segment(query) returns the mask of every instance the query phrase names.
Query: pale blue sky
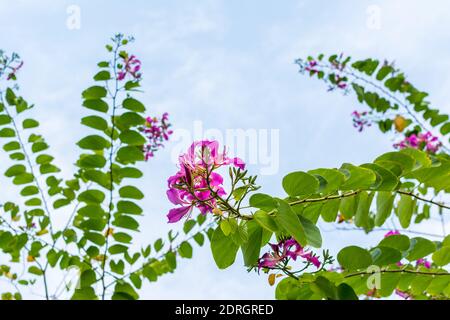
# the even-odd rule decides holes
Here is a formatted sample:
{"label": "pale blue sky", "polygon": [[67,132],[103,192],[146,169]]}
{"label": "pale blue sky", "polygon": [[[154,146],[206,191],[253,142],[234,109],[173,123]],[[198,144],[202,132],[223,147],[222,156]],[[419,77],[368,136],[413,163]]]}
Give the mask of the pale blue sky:
{"label": "pale blue sky", "polygon": [[[281,179],[289,171],[338,166],[343,162],[361,163],[373,160],[376,156],[391,149],[392,141],[373,128],[360,135],[351,125],[350,112],[359,107],[354,97],[343,97],[337,93],[327,93],[324,85],[299,75],[293,61],[308,54],[344,52],[358,58],[373,57],[395,60],[417,86],[430,93],[433,104],[449,113],[450,105],[447,99],[450,82],[450,32],[450,4],[446,1],[425,2],[420,1],[257,1],[135,1],[51,1],[0,0],[0,43],[3,50],[19,52],[26,63],[20,74],[22,94],[37,105],[34,113],[39,120],[60,166],[66,175],[70,175],[78,151],[75,144],[82,134],[79,118],[85,112],[81,107],[80,92],[89,85],[97,62],[105,58],[104,43],[116,32],[134,35],[137,41],[129,49],[143,61],[145,94],[140,97],[151,113],[159,114],[168,110],[175,128],[192,130],[194,121],[201,120],[204,127],[224,131],[228,129],[280,129],[280,170],[274,175],[259,177],[264,192],[282,195]],[[208,246],[200,249],[195,248],[193,260],[182,260],[175,274],[163,276],[158,283],[144,285],[142,298],[235,298],[274,298],[274,288],[269,287],[265,277],[246,273],[241,260],[225,271],[217,271]],[[177,170],[171,161],[172,143],[146,166],[144,183],[146,216],[142,218],[139,241],[145,243],[165,234],[168,229],[165,214],[171,206],[165,199],[165,180]],[[376,235],[366,240],[361,233],[324,232],[325,246],[335,250],[356,240],[369,245]],[[69,30],[66,26],[68,5],[78,5],[81,11],[81,29]],[[380,28],[370,28],[368,7],[380,9]],[[440,227],[434,221],[421,228],[439,233]],[[2,190],[3,197],[13,197],[13,189]],[[257,164],[248,167],[255,173],[259,173]]]}

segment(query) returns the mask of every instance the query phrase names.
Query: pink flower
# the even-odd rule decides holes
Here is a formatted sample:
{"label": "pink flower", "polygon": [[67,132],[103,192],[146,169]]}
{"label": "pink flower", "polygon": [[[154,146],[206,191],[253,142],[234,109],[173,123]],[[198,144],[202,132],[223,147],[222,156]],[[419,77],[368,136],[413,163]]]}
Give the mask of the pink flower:
{"label": "pink flower", "polygon": [[233,165],[243,170],[245,166],[244,162],[238,158],[229,158],[226,154],[225,148],[221,153],[219,150],[219,143],[215,141],[204,140],[193,143],[185,154],[180,155],[179,160],[179,171],[168,179],[168,189],[167,194],[168,198],[173,204],[182,206],[169,211],[168,216],[169,223],[177,222],[185,216],[189,214],[195,206],[203,215],[212,212],[217,206],[217,198],[226,194],[223,185],[223,177],[215,171],[223,166]]}
{"label": "pink flower", "polygon": [[427,259],[423,258],[416,260],[416,267],[423,266],[428,269],[432,268],[431,267],[431,262],[427,261]]}
{"label": "pink flower", "polygon": [[274,268],[280,262],[285,261],[290,258],[296,261],[297,257],[300,257],[306,260],[312,264],[317,268],[320,268],[321,263],[320,263],[319,259],[310,252],[305,251],[303,247],[295,240],[292,238],[280,241],[278,244],[270,244],[272,251],[271,253],[265,253],[258,261],[258,268]]}
{"label": "pink flower", "polygon": [[358,129],[359,132],[363,131],[364,127],[368,127],[371,126],[371,123],[367,117],[368,113],[366,111],[362,112],[361,113],[355,110],[356,111],[353,111],[351,115],[352,115],[353,126]]}
{"label": "pink flower", "polygon": [[395,235],[400,235],[400,232],[397,230],[392,230],[388,232],[384,235],[384,238]]}
{"label": "pink flower", "polygon": [[431,132],[426,132],[425,134],[421,133],[417,134],[411,134],[407,136],[402,140],[394,144],[394,147],[398,149],[403,149],[408,147],[422,150],[432,153],[436,153],[442,145],[442,144],[435,135],[434,137]]}
{"label": "pink flower", "polygon": [[139,72],[141,68],[141,61],[137,59],[134,55],[131,55],[131,56],[123,58],[124,64],[123,68],[118,72],[118,76],[117,78],[119,81],[124,80],[127,75],[129,74],[132,78],[136,79],[140,79],[141,75]]}
{"label": "pink flower", "polygon": [[164,146],[165,141],[169,140],[169,136],[174,132],[170,129],[171,125],[168,121],[168,113],[164,113],[160,119],[153,117],[147,117],[146,122],[143,128],[141,128],[148,140],[148,143],[144,147],[145,158],[146,162],[149,158],[153,157],[155,152]]}

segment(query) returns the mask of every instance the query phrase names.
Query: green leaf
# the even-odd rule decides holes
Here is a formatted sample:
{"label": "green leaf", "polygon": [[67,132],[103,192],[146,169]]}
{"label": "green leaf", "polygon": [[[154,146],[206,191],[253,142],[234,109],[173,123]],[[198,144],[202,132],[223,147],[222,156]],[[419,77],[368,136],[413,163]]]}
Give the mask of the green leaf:
{"label": "green leaf", "polygon": [[134,218],[121,214],[123,215],[116,216],[114,222],[113,220],[113,225],[123,228],[133,230],[138,230],[139,226],[139,224]]}
{"label": "green leaf", "polygon": [[82,139],[77,143],[79,147],[83,149],[94,150],[102,150],[109,147],[111,145],[110,144],[107,140],[100,136],[96,135],[91,135]]}
{"label": "green leaf", "polygon": [[80,281],[79,283],[81,288],[89,287],[96,282],[96,275],[94,271],[90,269],[83,271],[80,277]]}
{"label": "green leaf", "polygon": [[20,194],[23,196],[29,196],[34,195],[39,193],[39,191],[37,187],[33,186],[27,186],[21,190]]}
{"label": "green leaf", "polygon": [[28,119],[24,120],[22,125],[24,129],[34,128],[39,126],[39,122],[33,119]]}
{"label": "green leaf", "polygon": [[90,100],[86,100],[83,102],[83,106],[89,109],[104,113],[106,113],[107,112],[109,108],[108,104],[104,101],[100,99],[94,99]]}
{"label": "green leaf", "polygon": [[137,188],[133,186],[123,186],[119,191],[119,195],[123,198],[137,199],[138,200],[143,199],[144,197],[143,193]]}
{"label": "green leaf", "polygon": [[44,142],[36,142],[32,144],[32,151],[33,153],[37,153],[45,150],[49,148],[48,144],[47,144]]}
{"label": "green leaf", "polygon": [[197,232],[199,233],[196,233],[193,237],[196,242],[199,246],[202,246],[204,243],[204,236],[201,232]]}
{"label": "green leaf", "polygon": [[123,106],[124,108],[135,112],[139,112],[140,113],[145,112],[145,107],[142,103],[137,100],[133,98],[126,98],[123,102]]}
{"label": "green leaf", "polygon": [[11,141],[13,142],[6,143],[3,147],[4,151],[8,152],[10,151],[19,150],[21,147],[19,143],[15,141]]}
{"label": "green leaf", "polygon": [[119,172],[121,177],[126,178],[135,178],[133,179],[141,178],[143,175],[143,173],[139,170],[135,168],[131,167],[124,167],[119,170]]}
{"label": "green leaf", "polygon": [[375,226],[379,226],[383,225],[386,220],[390,215],[392,211],[395,197],[395,194],[385,191],[380,191],[382,192],[378,192],[377,197],[376,203],[377,207],[377,211],[375,219]]}
{"label": "green leaf", "polygon": [[81,122],[82,124],[91,128],[103,131],[107,129],[108,125],[106,120],[101,117],[97,116],[88,116],[83,118],[82,118]]}
{"label": "green leaf", "polygon": [[416,201],[411,198],[413,197],[406,195],[401,195],[397,207],[399,220],[402,227],[404,228],[408,228],[410,224],[411,220],[415,207]]}
{"label": "green leaf", "polygon": [[343,268],[347,270],[354,270],[366,268],[372,264],[372,258],[369,252],[366,250],[357,246],[349,246],[344,248],[339,252],[337,257],[338,261]]}
{"label": "green leaf", "polygon": [[370,227],[369,216],[369,212],[372,201],[374,194],[373,192],[369,194],[368,192],[363,191],[358,194],[358,204],[355,216],[355,224],[357,227],[361,227],[367,229]]}
{"label": "green leaf", "polygon": [[352,287],[345,283],[341,283],[337,288],[337,292],[339,300],[358,300],[358,297]]}
{"label": "green leaf", "polygon": [[183,231],[186,235],[187,234],[193,229],[196,224],[196,221],[191,219],[189,220],[188,220],[184,223],[183,227]]}
{"label": "green leaf", "polygon": [[52,162],[54,158],[52,156],[44,154],[42,154],[36,157],[36,163],[41,165],[46,164],[48,164]]}
{"label": "green leaf", "polygon": [[146,143],[146,139],[138,132],[133,130],[127,130],[122,132],[119,136],[120,139],[123,143],[134,146],[141,146],[145,144]]}
{"label": "green leaf", "polygon": [[388,152],[375,159],[374,163],[379,163],[383,168],[383,163],[388,162],[392,162],[398,165],[403,169],[403,173],[409,171],[413,168],[415,164],[415,160],[410,156],[404,153],[396,152]]}
{"label": "green leaf", "polygon": [[112,79],[109,71],[104,70],[99,72],[94,76],[94,80],[97,81],[104,81]]}
{"label": "green leaf", "polygon": [[220,227],[217,227],[214,232],[211,239],[211,248],[214,260],[219,269],[224,269],[230,266],[234,263],[236,256],[237,252],[239,248],[231,239],[231,237],[226,237],[223,233]]}
{"label": "green leaf", "polygon": [[279,231],[279,227],[276,223],[275,219],[266,212],[261,210],[258,210],[253,216],[253,217],[258,224],[269,231],[273,232],[277,232]]}
{"label": "green leaf", "polygon": [[293,211],[287,202],[283,201],[284,200],[279,200],[278,214],[276,216],[276,220],[277,224],[283,228],[283,229],[303,246],[307,245],[307,240],[303,226],[298,217]]}
{"label": "green leaf", "polygon": [[87,190],[83,192],[78,196],[78,200],[82,202],[84,202],[88,204],[99,204],[103,202],[105,198],[105,194],[101,191],[92,189],[91,190]]}
{"label": "green leaf", "polygon": [[268,195],[260,193],[255,193],[250,197],[249,202],[250,206],[261,209],[266,211],[270,211],[276,208],[277,207],[277,203],[275,199]]}
{"label": "green leaf", "polygon": [[422,237],[417,237],[410,239],[411,243],[410,245],[410,249],[408,251],[408,255],[406,258],[410,261],[414,261],[427,256],[428,255],[432,253],[436,250],[436,247],[435,243],[429,240]]}
{"label": "green leaf", "polygon": [[0,130],[0,138],[11,138],[16,136],[15,131],[13,129],[9,128],[4,128]]}
{"label": "green leaf", "polygon": [[93,154],[94,155],[82,155],[77,163],[78,167],[89,168],[102,168],[106,165],[106,161],[105,157],[101,155],[97,155]]}
{"label": "green leaf", "polygon": [[114,300],[136,300],[140,297],[138,295],[131,285],[123,281],[118,281],[115,286],[114,291],[114,292],[111,299]]}
{"label": "green leaf", "polygon": [[307,244],[311,246],[316,248],[320,248],[322,245],[322,239],[319,228],[312,222],[306,218],[302,216],[298,216],[304,230],[307,241]]}
{"label": "green leaf", "polygon": [[130,162],[143,161],[144,159],[144,154],[141,148],[134,146],[127,146],[119,149],[117,154],[117,158],[119,162],[126,163]]}
{"label": "green leaf", "polygon": [[376,181],[376,177],[375,173],[371,170],[361,167],[354,166],[351,164],[346,163],[341,166],[341,170],[344,174],[348,174],[349,176],[342,186],[341,184],[341,190],[360,190],[369,189],[374,182]]}
{"label": "green leaf", "polygon": [[100,99],[106,97],[107,93],[106,89],[104,87],[98,86],[93,86],[87,89],[82,92],[82,96],[85,100],[89,100]]}
{"label": "green leaf", "polygon": [[30,183],[34,180],[34,176],[32,174],[28,173],[22,173],[24,174],[20,174],[14,177],[13,182],[16,185],[21,185]]}
{"label": "green leaf", "polygon": [[186,258],[192,258],[193,252],[192,246],[186,241],[183,241],[180,245],[178,251],[181,257]]}
{"label": "green leaf", "polygon": [[9,169],[8,168],[4,174],[6,177],[13,177],[22,174],[26,172],[26,167],[23,165],[18,164],[20,165],[15,165],[11,166]]}
{"label": "green leaf", "polygon": [[347,219],[350,219],[355,215],[357,207],[357,196],[353,195],[354,196],[348,196],[341,199],[340,207],[339,210],[343,216]]}
{"label": "green leaf", "polygon": [[131,127],[139,126],[144,125],[145,121],[145,120],[142,116],[137,113],[133,112],[126,112],[122,114],[119,119],[120,123],[128,128]]}
{"label": "green leaf", "polygon": [[11,117],[8,115],[0,114],[0,125],[4,125],[12,123],[11,122]]}
{"label": "green leaf", "polygon": [[314,175],[318,175],[325,179],[327,183],[326,183],[325,187],[321,190],[319,191],[325,194],[330,194],[338,190],[343,183],[345,179],[345,175],[339,171],[335,169],[331,169],[319,168],[321,169],[317,169],[308,171],[308,173]]}
{"label": "green leaf", "polygon": [[10,106],[12,106],[16,104],[16,100],[17,98],[14,92],[11,88],[7,88],[6,91],[5,97],[7,102]]}
{"label": "green leaf", "polygon": [[321,208],[320,214],[324,221],[327,222],[332,222],[336,221],[336,220],[338,213],[340,207],[341,199],[332,199],[326,201]]}
{"label": "green leaf", "polygon": [[246,266],[256,266],[260,253],[262,238],[263,230],[259,224],[254,221],[250,221],[247,223],[248,237],[248,241],[247,241],[241,245],[242,252],[243,254],[244,262]]}
{"label": "green leaf", "polygon": [[390,191],[394,190],[397,186],[399,182],[398,177],[390,171],[376,164],[372,164],[368,163],[370,164],[365,164],[360,167],[369,169],[373,171],[376,175],[376,180],[372,188],[373,189],[379,191]]}
{"label": "green leaf", "polygon": [[120,244],[114,244],[116,245],[112,245],[108,250],[111,255],[120,254],[127,252],[128,248],[127,246]]}
{"label": "green leaf", "polygon": [[405,251],[409,249],[410,245],[410,241],[408,237],[404,235],[393,235],[385,238],[380,242],[378,246],[383,247],[388,247],[396,249],[400,251]]}
{"label": "green leaf", "polygon": [[317,193],[319,186],[319,180],[315,177],[311,175],[304,172],[299,171],[290,173],[283,178],[282,186],[286,193],[291,196],[296,196],[307,195]]}
{"label": "green leaf", "polygon": [[432,258],[434,263],[439,266],[445,266],[450,263],[450,248],[449,246],[445,246],[433,253]]}
{"label": "green leaf", "polygon": [[131,214],[135,215],[139,215],[143,212],[142,208],[133,202],[129,201],[119,201],[117,204],[117,208],[118,212],[123,213]]}
{"label": "green leaf", "polygon": [[123,232],[114,232],[113,235],[114,240],[118,242],[125,243],[131,243],[133,237]]}
{"label": "green leaf", "polygon": [[391,247],[385,247],[380,246],[373,248],[370,252],[372,256],[373,264],[380,266],[385,266],[391,264],[397,263],[398,262],[402,259],[402,255],[400,251]]}
{"label": "green leaf", "polygon": [[91,287],[84,287],[86,288],[76,289],[72,297],[71,296],[71,300],[96,300],[97,298],[96,294],[93,288]]}

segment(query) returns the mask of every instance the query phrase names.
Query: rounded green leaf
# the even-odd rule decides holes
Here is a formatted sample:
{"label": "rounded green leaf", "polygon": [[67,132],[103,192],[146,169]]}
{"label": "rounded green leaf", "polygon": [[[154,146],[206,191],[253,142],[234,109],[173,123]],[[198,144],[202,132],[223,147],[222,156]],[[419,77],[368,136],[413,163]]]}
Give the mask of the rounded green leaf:
{"label": "rounded green leaf", "polygon": [[28,119],[24,120],[22,125],[24,129],[34,128],[39,126],[39,122],[33,119]]}
{"label": "rounded green leaf", "polygon": [[87,89],[82,92],[82,97],[86,100],[100,99],[106,97],[107,93],[106,89],[104,87],[98,86],[93,86]]}
{"label": "rounded green leaf", "polygon": [[282,185],[286,193],[291,196],[297,196],[313,194],[318,192],[319,186],[319,180],[315,177],[311,175],[304,172],[299,171],[290,173],[283,178]]}
{"label": "rounded green leaf", "polygon": [[82,139],[77,143],[79,147],[83,149],[94,150],[102,150],[110,146],[109,142],[107,140],[100,136],[96,135],[91,135]]}
{"label": "rounded green leaf", "polygon": [[139,101],[133,98],[126,98],[123,102],[123,107],[126,109],[136,112],[145,112],[145,106]]}
{"label": "rounded green leaf", "polygon": [[124,198],[136,199],[139,200],[144,198],[144,196],[142,192],[137,188],[133,186],[123,186],[119,191],[119,195]]}
{"label": "rounded green leaf", "polygon": [[103,131],[107,129],[108,125],[106,120],[101,117],[97,116],[88,116],[83,118],[82,118],[81,122],[82,124],[91,128]]}
{"label": "rounded green leaf", "polygon": [[127,130],[122,132],[119,136],[121,142],[129,145],[136,146],[140,146],[145,145],[146,141],[145,137],[140,134],[139,132],[132,130]]}
{"label": "rounded green leaf", "polygon": [[238,246],[232,241],[231,237],[226,237],[223,233],[220,227],[217,227],[213,233],[211,240],[211,248],[213,257],[219,269],[224,269],[230,266],[234,263],[239,246]]}
{"label": "rounded green leaf", "polygon": [[349,246],[344,248],[338,253],[337,257],[338,261],[343,268],[347,270],[354,270],[366,268],[372,264],[372,256],[367,250],[357,246]]}
{"label": "rounded green leaf", "polygon": [[414,261],[418,259],[422,258],[432,253],[436,250],[436,246],[435,243],[425,238],[421,237],[417,237],[410,239],[411,242],[409,252],[408,250],[408,255],[406,258],[410,261]]}
{"label": "rounded green leaf", "polygon": [[410,241],[408,237],[404,235],[392,235],[385,238],[380,242],[378,246],[383,247],[388,247],[396,249],[400,251],[405,251],[409,249],[410,245]]}
{"label": "rounded green leaf", "polygon": [[255,193],[257,194],[254,194],[250,197],[249,202],[250,206],[261,209],[266,211],[270,211],[276,208],[277,204],[276,200],[272,197],[266,194],[259,193]]}
{"label": "rounded green leaf", "polygon": [[93,99],[91,100],[86,100],[83,102],[83,106],[89,109],[105,113],[107,112],[109,108],[108,104],[104,101],[100,99]]}

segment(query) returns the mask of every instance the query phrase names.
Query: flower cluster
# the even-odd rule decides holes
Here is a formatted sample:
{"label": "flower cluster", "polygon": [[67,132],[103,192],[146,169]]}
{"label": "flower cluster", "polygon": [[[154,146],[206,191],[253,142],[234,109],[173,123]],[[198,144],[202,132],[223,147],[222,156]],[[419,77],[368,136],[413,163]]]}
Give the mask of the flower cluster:
{"label": "flower cluster", "polygon": [[406,137],[401,141],[395,144],[394,143],[394,147],[398,149],[413,148],[417,149],[424,150],[431,153],[436,153],[442,145],[438,138],[429,131],[425,133],[420,133],[416,134],[414,133]]}
{"label": "flower cluster", "polygon": [[431,153],[436,153],[443,144],[438,140],[438,137],[434,136],[430,131],[425,133],[419,133],[417,134],[413,133],[406,137],[401,141],[393,145],[395,148],[400,149],[409,148],[413,148],[417,149],[424,150]]}
{"label": "flower cluster", "polygon": [[301,257],[312,264],[317,268],[319,268],[321,264],[318,258],[310,252],[305,251],[303,247],[293,238],[280,241],[278,244],[270,244],[272,252],[264,254],[258,261],[258,268],[273,268],[277,266],[280,262],[286,262],[289,258],[296,261],[297,257]]}
{"label": "flower cluster", "polygon": [[144,147],[145,160],[147,161],[149,158],[153,157],[155,152],[160,148],[164,147],[164,142],[168,140],[173,131],[170,129],[171,125],[168,118],[168,113],[164,113],[160,119],[153,117],[147,117],[145,124],[141,130],[142,130],[148,139],[148,143]]}
{"label": "flower cluster", "polygon": [[352,116],[353,126],[358,129],[359,132],[363,131],[364,127],[370,127],[371,125],[371,123],[369,119],[368,118],[369,113],[367,111],[359,112],[355,110],[351,114]]}
{"label": "flower cluster", "polygon": [[125,79],[127,75],[129,75],[134,79],[136,80],[141,78],[141,73],[139,72],[141,68],[141,60],[137,59],[135,55],[127,56],[129,55],[125,55],[122,57],[124,65],[121,65],[121,66],[117,79],[120,81]]}
{"label": "flower cluster", "polygon": [[173,176],[169,177],[167,195],[169,200],[178,207],[170,210],[167,216],[170,224],[178,221],[191,212],[194,207],[198,208],[203,215],[217,210],[217,200],[226,193],[223,187],[223,177],[216,170],[224,166],[233,165],[242,170],[246,167],[244,163],[240,158],[231,158],[227,156],[225,148],[220,152],[219,147],[219,143],[216,141],[205,140],[194,142],[190,147],[187,152],[179,157],[179,171]]}

